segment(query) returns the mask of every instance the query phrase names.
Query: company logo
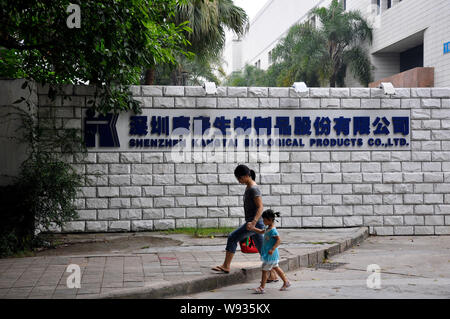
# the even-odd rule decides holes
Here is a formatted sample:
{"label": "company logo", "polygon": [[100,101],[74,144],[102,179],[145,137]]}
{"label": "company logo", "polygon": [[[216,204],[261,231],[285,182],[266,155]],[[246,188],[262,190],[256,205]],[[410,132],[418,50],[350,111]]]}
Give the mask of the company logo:
{"label": "company logo", "polygon": [[117,148],[120,147],[120,144],[117,132],[116,125],[119,115],[117,114],[108,113],[107,115],[101,115],[101,114],[97,117],[95,117],[95,111],[89,108],[86,112],[86,116],[84,120],[84,138],[86,147],[97,147],[97,134],[99,137],[99,147],[113,147]]}
{"label": "company logo", "polygon": [[446,54],[450,53],[450,42],[446,42],[448,43],[444,43],[444,54]]}

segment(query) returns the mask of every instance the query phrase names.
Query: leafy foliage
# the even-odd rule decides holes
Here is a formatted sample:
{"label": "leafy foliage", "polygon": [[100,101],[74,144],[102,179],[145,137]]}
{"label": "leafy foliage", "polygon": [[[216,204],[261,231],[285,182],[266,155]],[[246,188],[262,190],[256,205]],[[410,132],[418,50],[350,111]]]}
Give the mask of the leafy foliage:
{"label": "leafy foliage", "polygon": [[270,84],[269,73],[250,65],[246,65],[242,72],[236,72],[230,75],[227,80],[226,83],[227,86],[243,86],[247,87],[256,86],[274,86]]}
{"label": "leafy foliage", "polygon": [[272,51],[272,57],[282,71],[277,78],[277,84],[283,86],[290,86],[294,82],[298,80],[302,80],[310,86],[321,86],[321,79],[325,78],[325,74],[329,71],[329,66],[325,58],[326,52],[325,39],[321,32],[307,22],[302,24],[295,25],[291,27],[287,35]]}
{"label": "leafy foliage", "polygon": [[248,18],[245,12],[242,8],[235,6],[232,0],[189,0],[188,2],[179,5],[175,17],[176,24],[185,21],[189,21],[189,25],[192,30],[192,33],[186,35],[190,43],[189,49],[196,54],[211,56],[217,55],[217,50],[221,50],[225,43],[225,27],[230,29],[238,36],[242,36],[248,28]]}
{"label": "leafy foliage", "polygon": [[289,29],[288,33],[272,51],[272,58],[274,62],[265,72],[252,67],[246,66],[243,72],[231,75],[227,81],[228,85],[249,86],[290,86],[295,82],[304,81],[309,87],[328,86],[344,86],[348,68],[356,78],[363,84],[367,86],[372,80],[372,66],[368,55],[362,47],[364,41],[372,42],[372,29],[358,11],[345,11],[342,6],[337,0],[334,0],[328,8],[315,8],[309,13],[309,17],[316,16],[320,19],[320,27],[316,28],[309,22],[294,25]]}
{"label": "leafy foliage", "polygon": [[187,57],[184,55],[178,55],[176,65],[168,65],[164,63],[159,63],[156,67],[155,79],[157,84],[188,85],[197,85],[205,80],[211,81],[219,83],[218,75],[224,75],[221,65],[223,62],[221,57],[223,48],[225,44],[225,29],[227,28],[234,32],[237,36],[243,36],[248,29],[248,18],[245,12],[242,8],[235,6],[232,0],[189,0],[182,4],[178,5],[176,13],[174,17],[176,25],[184,21],[189,21],[189,26],[193,32],[184,34],[189,41],[184,50],[194,52],[195,56]]}
{"label": "leafy foliage", "polygon": [[22,204],[34,217],[35,224],[45,230],[55,225],[62,226],[64,222],[71,220],[77,217],[74,203],[76,198],[79,187],[84,186],[84,175],[76,171],[64,158],[73,157],[77,161],[86,154],[86,149],[82,141],[80,129],[69,129],[58,126],[54,114],[47,114],[37,122],[29,113],[17,108],[22,119],[21,136],[17,137],[20,143],[26,143],[29,152],[28,157],[21,165],[21,171],[16,183],[23,195]]}
{"label": "leafy foliage", "polygon": [[347,68],[348,66],[352,71],[354,76],[362,83],[367,86],[372,79],[370,59],[367,54],[360,45],[365,41],[372,42],[372,29],[368,24],[359,11],[352,11],[346,12],[341,4],[337,0],[333,0],[329,8],[316,8],[312,10],[310,14],[318,16],[322,25],[320,32],[325,40],[324,44],[327,51],[322,53],[318,58],[327,64],[323,77],[328,79],[332,87],[338,85],[343,86]]}
{"label": "leafy foliage", "polygon": [[[18,251],[31,249],[42,244],[36,234],[36,230],[43,231],[51,230],[54,226],[61,226],[66,222],[72,220],[77,217],[75,202],[80,187],[85,185],[84,175],[71,166],[65,158],[73,158],[78,162],[86,153],[86,149],[82,143],[81,133],[79,129],[71,129],[62,127],[57,121],[55,114],[43,114],[38,122],[31,111],[31,104],[28,98],[20,98],[16,104],[20,102],[21,106],[12,106],[13,111],[3,117],[9,118],[13,115],[20,120],[21,124],[17,131],[22,134],[12,138],[17,140],[18,144],[23,144],[27,146],[28,157],[21,165],[20,175],[16,179],[15,183],[0,190],[1,199],[0,216],[2,222],[0,226],[0,255],[10,255]],[[31,94],[31,89],[25,81],[22,88],[28,88]],[[23,106],[28,104],[28,111]],[[49,111],[54,112],[55,108]]]}
{"label": "leafy foliage", "polygon": [[72,220],[78,216],[73,203],[77,194],[77,188],[83,186],[83,178],[68,164],[56,159],[49,159],[44,156],[35,156],[24,163],[20,178],[19,184],[22,191],[27,193],[24,199],[24,205],[30,209],[34,216],[37,223],[46,230],[55,225],[62,226],[64,222]]}
{"label": "leafy foliage", "polygon": [[[98,109],[105,113],[109,110],[119,111],[139,108],[137,102],[132,100],[127,90],[118,85],[139,84],[142,69],[157,63],[174,63],[177,55],[190,55],[186,50],[188,43],[186,36],[191,31],[186,22],[174,23],[176,5],[183,4],[185,0],[105,0],[101,1],[87,0],[37,0],[0,0],[0,23],[2,27],[0,31],[0,76],[14,78],[28,78],[40,83],[60,84],[67,83],[77,84],[88,82],[102,89]],[[79,4],[81,16],[81,28],[69,28],[66,23],[69,15],[66,11],[70,3]]]}

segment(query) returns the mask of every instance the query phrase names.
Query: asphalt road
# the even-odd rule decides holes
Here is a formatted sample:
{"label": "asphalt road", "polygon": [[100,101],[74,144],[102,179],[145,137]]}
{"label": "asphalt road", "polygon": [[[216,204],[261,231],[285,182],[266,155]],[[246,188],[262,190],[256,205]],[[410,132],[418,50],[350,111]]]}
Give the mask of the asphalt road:
{"label": "asphalt road", "polygon": [[[450,236],[429,236],[425,237],[399,236],[395,237],[370,237],[359,246],[353,248],[342,254],[333,257],[323,266],[328,268],[303,268],[298,271],[287,273],[292,285],[289,291],[283,292],[277,290],[281,287],[282,282],[266,284],[266,293],[262,295],[253,295],[249,289],[258,287],[259,280],[202,293],[184,296],[177,298],[208,299],[269,299],[301,299],[318,298],[322,299],[341,298],[366,298],[370,299],[381,298],[394,299],[398,298],[415,299],[439,298],[450,299]],[[368,265],[378,265],[381,272],[367,271]],[[372,266],[374,270],[378,266]]]}

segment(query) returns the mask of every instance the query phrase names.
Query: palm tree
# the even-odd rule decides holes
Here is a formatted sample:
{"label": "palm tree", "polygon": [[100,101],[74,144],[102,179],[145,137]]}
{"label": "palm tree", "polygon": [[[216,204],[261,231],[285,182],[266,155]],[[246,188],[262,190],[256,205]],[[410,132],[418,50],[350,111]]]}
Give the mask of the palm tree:
{"label": "palm tree", "polygon": [[185,21],[189,21],[189,26],[193,31],[186,36],[192,45],[188,47],[192,52],[199,54],[218,55],[217,49],[221,50],[225,43],[225,27],[235,32],[238,36],[242,36],[246,31],[248,27],[248,18],[245,12],[242,8],[235,6],[232,0],[189,0],[188,2],[179,5],[176,17],[176,23],[181,23]]}
{"label": "palm tree", "polygon": [[[190,43],[185,49],[195,54],[195,58],[190,60],[191,68],[193,63],[198,65],[192,68],[198,71],[202,70],[205,77],[211,77],[211,69],[205,68],[209,63],[215,65],[220,58],[225,42],[225,28],[229,29],[241,37],[248,29],[248,16],[242,8],[235,6],[232,0],[189,0],[178,5],[178,9],[174,19],[174,23],[179,24],[189,20],[189,26],[193,31],[186,36]],[[172,84],[179,84],[180,74],[188,71],[183,67],[188,64],[185,57],[179,57],[178,65],[171,71],[175,73],[172,77]],[[147,72],[146,84],[150,84],[151,77],[151,73]]]}
{"label": "palm tree", "polygon": [[320,82],[327,77],[326,50],[324,45],[325,39],[321,33],[308,23],[298,24],[290,28],[286,37],[282,39],[280,43],[272,50],[272,58],[276,62],[269,67],[268,72],[275,71],[276,81],[278,86],[290,86],[293,82],[300,81],[304,81],[311,87],[320,86]]}
{"label": "palm tree", "polygon": [[362,84],[367,86],[372,80],[372,66],[368,54],[362,46],[365,40],[372,42],[372,29],[368,24],[359,11],[352,11],[346,12],[341,4],[337,0],[333,0],[329,7],[315,8],[309,13],[310,17],[317,16],[321,22],[321,26],[317,28],[308,22],[294,26],[289,30],[288,34],[273,51],[272,56],[277,62],[286,65],[279,81],[284,84],[298,80],[305,80],[310,86],[320,83],[325,86],[327,81],[331,87],[340,86],[345,86],[344,80],[349,68],[353,74]]}

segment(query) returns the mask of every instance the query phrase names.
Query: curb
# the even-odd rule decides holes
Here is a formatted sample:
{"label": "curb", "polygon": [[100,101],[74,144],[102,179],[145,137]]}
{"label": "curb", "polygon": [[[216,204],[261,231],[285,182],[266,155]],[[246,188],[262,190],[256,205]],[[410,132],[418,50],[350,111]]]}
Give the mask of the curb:
{"label": "curb", "polygon": [[[230,274],[215,274],[201,278],[189,280],[181,280],[150,287],[123,289],[117,292],[104,293],[94,297],[86,297],[86,299],[157,299],[197,293],[246,282],[259,278],[261,273],[260,267],[253,267],[249,268],[232,270]],[[286,272],[296,270],[302,267],[311,267],[321,263],[323,259],[343,252],[364,241],[369,235],[368,228],[360,228],[353,237],[325,249],[318,250],[310,253],[284,259],[279,262],[280,267]]]}

